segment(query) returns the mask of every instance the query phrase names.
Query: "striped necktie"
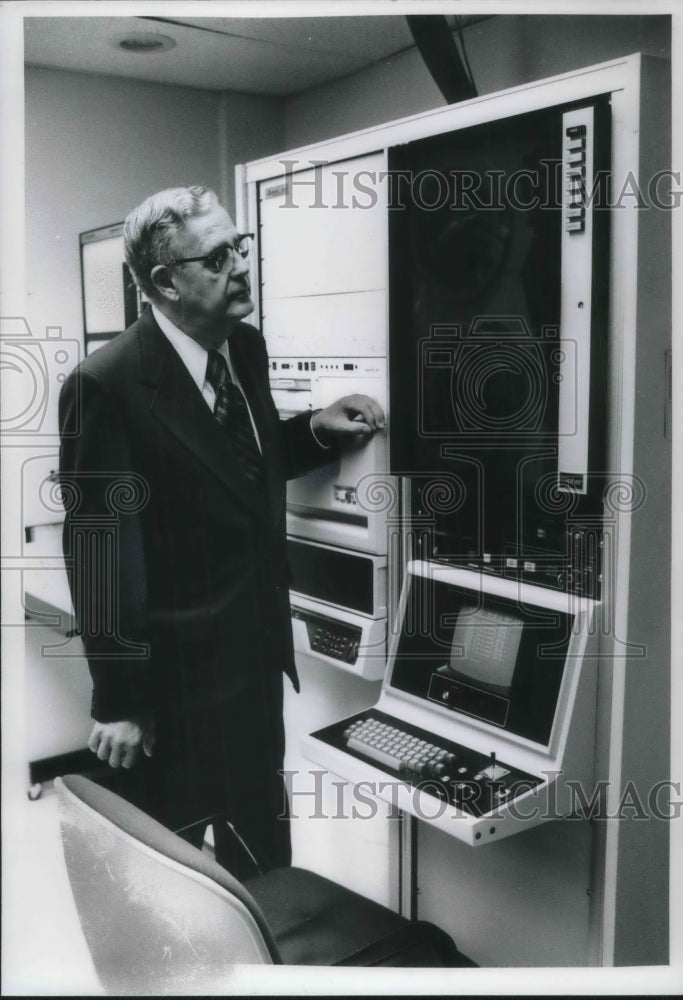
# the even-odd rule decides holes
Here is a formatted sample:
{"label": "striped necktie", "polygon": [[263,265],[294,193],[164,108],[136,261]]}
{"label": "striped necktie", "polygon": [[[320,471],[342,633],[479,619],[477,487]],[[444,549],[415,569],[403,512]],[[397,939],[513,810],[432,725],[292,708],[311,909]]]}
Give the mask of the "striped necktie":
{"label": "striped necktie", "polygon": [[226,360],[222,354],[215,350],[209,350],[208,355],[206,378],[214,389],[216,395],[214,414],[216,421],[228,431],[235,451],[248,478],[255,483],[262,480],[264,472],[263,459],[256,440],[253,427],[244,396],[231,379]]}

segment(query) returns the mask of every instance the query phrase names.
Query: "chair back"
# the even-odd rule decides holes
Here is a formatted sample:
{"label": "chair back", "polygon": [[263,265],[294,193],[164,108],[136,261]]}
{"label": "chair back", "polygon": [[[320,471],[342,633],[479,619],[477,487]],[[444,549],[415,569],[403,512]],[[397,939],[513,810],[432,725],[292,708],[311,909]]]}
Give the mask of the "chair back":
{"label": "chair back", "polygon": [[77,774],[56,779],[64,856],[77,910],[98,976],[106,991],[123,995],[202,993],[219,982],[226,991],[234,963],[260,964],[282,962],[262,912],[245,888],[218,864],[122,798]]}

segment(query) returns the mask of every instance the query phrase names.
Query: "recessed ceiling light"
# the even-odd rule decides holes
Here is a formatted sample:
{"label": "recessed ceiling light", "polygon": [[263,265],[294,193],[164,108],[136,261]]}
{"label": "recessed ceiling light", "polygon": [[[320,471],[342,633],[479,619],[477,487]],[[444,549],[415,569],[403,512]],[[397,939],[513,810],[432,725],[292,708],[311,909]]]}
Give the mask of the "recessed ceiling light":
{"label": "recessed ceiling light", "polygon": [[127,53],[140,54],[157,53],[171,49],[176,46],[175,40],[165,34],[133,32],[122,36],[120,35],[108,40],[110,45]]}

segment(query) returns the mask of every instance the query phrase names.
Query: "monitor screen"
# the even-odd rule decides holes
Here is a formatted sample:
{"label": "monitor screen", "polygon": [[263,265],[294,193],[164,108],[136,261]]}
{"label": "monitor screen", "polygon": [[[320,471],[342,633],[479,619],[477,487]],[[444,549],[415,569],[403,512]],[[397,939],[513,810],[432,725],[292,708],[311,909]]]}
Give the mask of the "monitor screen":
{"label": "monitor screen", "polygon": [[508,695],[511,685],[520,644],[524,622],[520,616],[467,602],[462,605],[453,631],[448,664],[440,669],[469,683],[493,690],[502,695]]}
{"label": "monitor screen", "polygon": [[482,594],[445,582],[415,575],[410,577],[409,592],[390,680],[390,686],[429,702],[435,702],[462,716],[474,718],[513,734],[543,745],[549,744],[573,623],[573,615],[497,596]]}

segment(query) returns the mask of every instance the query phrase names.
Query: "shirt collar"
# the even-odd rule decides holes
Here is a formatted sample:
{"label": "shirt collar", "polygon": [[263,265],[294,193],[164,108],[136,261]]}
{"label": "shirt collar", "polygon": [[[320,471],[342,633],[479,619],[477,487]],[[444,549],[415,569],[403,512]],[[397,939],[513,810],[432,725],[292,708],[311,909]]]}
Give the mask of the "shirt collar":
{"label": "shirt collar", "polygon": [[[205,383],[208,354],[205,348],[179,328],[152,303],[151,307],[154,318],[161,330],[176,350],[192,378],[201,392]],[[227,339],[218,349],[230,366],[230,360]]]}

